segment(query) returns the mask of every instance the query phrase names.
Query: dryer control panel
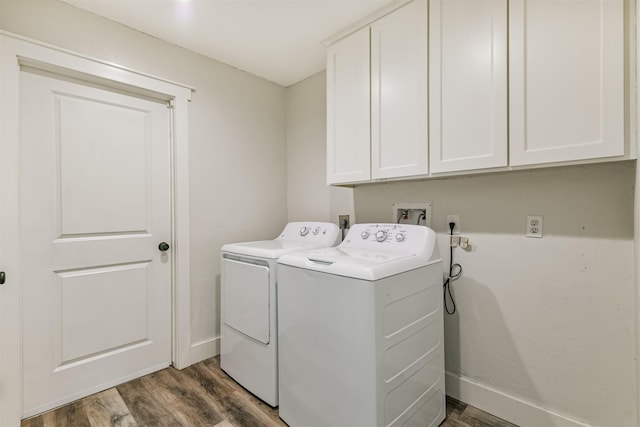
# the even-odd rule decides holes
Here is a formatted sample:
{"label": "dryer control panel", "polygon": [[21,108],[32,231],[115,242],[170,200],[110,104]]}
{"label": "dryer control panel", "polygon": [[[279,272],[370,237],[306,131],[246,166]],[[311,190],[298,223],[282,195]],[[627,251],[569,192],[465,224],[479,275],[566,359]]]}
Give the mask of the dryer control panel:
{"label": "dryer control panel", "polygon": [[336,224],[324,222],[290,222],[285,227],[281,234],[276,239],[283,242],[313,243],[313,245],[330,247],[339,242],[340,230]]}
{"label": "dryer control panel", "polygon": [[324,222],[292,222],[287,224],[282,232],[274,240],[266,240],[227,244],[222,247],[222,252],[245,256],[249,256],[270,259],[276,259],[285,254],[296,251],[307,250],[317,248],[325,248],[332,247],[340,243],[341,231],[336,224]]}

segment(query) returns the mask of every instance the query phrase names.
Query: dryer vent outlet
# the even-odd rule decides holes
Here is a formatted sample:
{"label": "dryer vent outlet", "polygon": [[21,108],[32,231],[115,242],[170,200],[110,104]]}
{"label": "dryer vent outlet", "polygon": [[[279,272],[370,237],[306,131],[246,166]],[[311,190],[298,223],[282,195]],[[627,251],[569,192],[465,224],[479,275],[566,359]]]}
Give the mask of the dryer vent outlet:
{"label": "dryer vent outlet", "polygon": [[350,227],[350,216],[348,215],[339,215],[338,218],[339,216],[338,224],[340,229],[349,229]]}
{"label": "dryer vent outlet", "polygon": [[402,224],[423,225],[431,228],[432,218],[432,203],[424,203],[420,204],[410,203],[394,203],[392,206],[392,222]]}

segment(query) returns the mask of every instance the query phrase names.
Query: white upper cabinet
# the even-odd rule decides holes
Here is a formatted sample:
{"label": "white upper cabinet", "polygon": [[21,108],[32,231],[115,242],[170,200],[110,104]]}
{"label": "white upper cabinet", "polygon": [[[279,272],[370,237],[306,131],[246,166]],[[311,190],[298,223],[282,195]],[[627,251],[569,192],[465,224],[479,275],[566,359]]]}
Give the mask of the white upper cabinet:
{"label": "white upper cabinet", "polygon": [[380,18],[365,27],[340,39],[328,47],[327,68],[327,183],[332,184],[349,184],[379,179],[412,176],[424,176],[428,173],[427,74],[428,45],[427,24],[427,0],[415,0],[387,13],[380,14]]}
{"label": "white upper cabinet", "polygon": [[327,180],[328,184],[361,182],[371,180],[370,168],[370,58],[369,54],[370,44],[369,26],[348,36],[328,48],[327,65]]}
{"label": "white upper cabinet", "polygon": [[432,173],[460,171],[507,166],[508,140],[507,91],[507,0],[430,0],[429,31],[430,35],[429,54],[429,135],[430,169]]}
{"label": "white upper cabinet", "polygon": [[509,58],[510,86],[509,104],[510,126],[510,164],[514,166],[619,156],[625,154],[624,129],[624,16],[622,0],[584,0],[562,1],[536,0],[509,0]]}
{"label": "white upper cabinet", "polygon": [[428,173],[427,74],[427,20],[427,0],[416,0],[375,21],[371,26],[371,116],[372,120],[371,139],[372,179],[425,175]]}
{"label": "white upper cabinet", "polygon": [[544,164],[570,164],[635,158],[635,67],[635,21],[625,14],[625,0],[397,0],[369,18],[368,24],[359,23],[335,36],[329,48],[327,70],[328,184],[352,184],[383,179],[422,177],[487,170],[506,170]]}

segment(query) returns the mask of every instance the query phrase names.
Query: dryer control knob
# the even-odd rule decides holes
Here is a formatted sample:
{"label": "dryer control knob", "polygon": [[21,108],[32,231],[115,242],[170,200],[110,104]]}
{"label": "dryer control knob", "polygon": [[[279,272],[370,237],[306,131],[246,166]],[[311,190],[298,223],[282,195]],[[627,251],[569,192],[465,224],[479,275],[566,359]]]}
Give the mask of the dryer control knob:
{"label": "dryer control knob", "polygon": [[399,234],[396,234],[395,238],[397,242],[401,242],[405,240],[405,235],[401,233],[397,233]]}
{"label": "dryer control knob", "polygon": [[300,235],[302,236],[306,236],[309,232],[309,227],[305,226],[304,226],[300,228]]}
{"label": "dryer control knob", "polygon": [[315,235],[317,235],[319,233],[320,229],[320,227],[316,227],[312,230],[312,234]]}
{"label": "dryer control knob", "polygon": [[376,232],[375,237],[378,242],[382,242],[386,240],[387,236],[387,231],[383,230],[380,230]]}
{"label": "dryer control knob", "polygon": [[369,232],[365,230],[366,231],[362,231],[361,234],[362,239],[366,239],[368,238],[370,234]]}

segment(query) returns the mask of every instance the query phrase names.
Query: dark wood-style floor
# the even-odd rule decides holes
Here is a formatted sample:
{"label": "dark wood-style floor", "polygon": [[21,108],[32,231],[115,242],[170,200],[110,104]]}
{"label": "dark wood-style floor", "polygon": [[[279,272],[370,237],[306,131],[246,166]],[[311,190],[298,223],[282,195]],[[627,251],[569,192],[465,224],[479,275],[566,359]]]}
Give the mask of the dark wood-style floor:
{"label": "dark wood-style floor", "polygon": [[[250,394],[222,371],[219,366],[219,358],[215,357],[179,371],[171,367],[82,399],[22,422],[21,427],[65,427],[140,426],[157,427],[172,426],[259,427],[286,426],[278,416],[278,412]],[[514,425],[454,399],[447,398],[447,418],[440,427],[514,427]]]}

